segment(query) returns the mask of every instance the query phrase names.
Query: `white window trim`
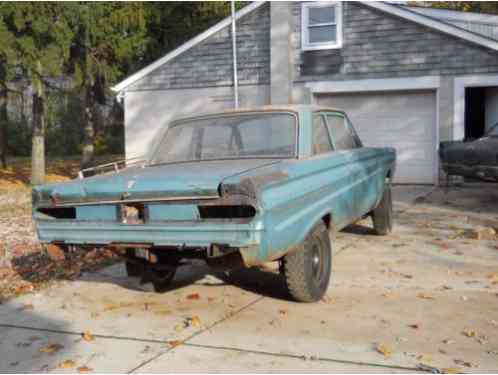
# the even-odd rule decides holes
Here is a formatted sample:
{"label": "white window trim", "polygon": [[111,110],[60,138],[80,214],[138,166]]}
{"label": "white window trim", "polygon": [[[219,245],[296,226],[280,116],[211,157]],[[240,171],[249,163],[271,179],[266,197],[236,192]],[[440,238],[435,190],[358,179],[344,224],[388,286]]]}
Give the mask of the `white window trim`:
{"label": "white window trim", "polygon": [[[342,48],[343,40],[343,34],[342,30],[343,28],[342,3],[336,1],[330,2],[310,2],[302,3],[301,8],[301,36],[302,50],[307,51],[312,50],[335,49]],[[336,6],[336,20],[337,38],[335,42],[315,43],[309,43],[309,29],[308,22],[309,8],[331,7],[329,6]]]}

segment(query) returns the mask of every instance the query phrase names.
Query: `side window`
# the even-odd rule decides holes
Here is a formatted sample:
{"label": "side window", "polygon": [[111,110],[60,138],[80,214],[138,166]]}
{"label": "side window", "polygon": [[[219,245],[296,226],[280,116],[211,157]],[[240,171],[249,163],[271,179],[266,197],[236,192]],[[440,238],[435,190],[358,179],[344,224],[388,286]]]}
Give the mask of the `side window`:
{"label": "side window", "polygon": [[336,150],[346,150],[351,149],[359,147],[358,146],[357,142],[347,122],[346,118],[340,115],[333,115],[329,114],[331,115],[327,115],[327,122],[330,133]]}
{"label": "side window", "polygon": [[323,115],[315,115],[313,119],[313,150],[314,154],[320,154],[330,152],[332,151],[332,147],[324,119]]}

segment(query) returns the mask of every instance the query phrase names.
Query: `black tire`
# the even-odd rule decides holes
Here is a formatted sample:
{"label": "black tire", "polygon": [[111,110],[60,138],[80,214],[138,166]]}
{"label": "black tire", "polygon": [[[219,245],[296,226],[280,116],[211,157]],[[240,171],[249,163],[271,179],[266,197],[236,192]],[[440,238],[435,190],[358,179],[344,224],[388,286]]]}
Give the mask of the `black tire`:
{"label": "black tire", "polygon": [[284,256],[281,267],[289,293],[296,301],[303,302],[315,302],[320,300],[326,292],[330,281],[332,257],[330,238],[328,231],[324,223],[320,221],[311,231],[307,236],[299,250]]}
{"label": "black tire", "polygon": [[392,232],[392,198],[390,186],[386,186],[381,200],[376,208],[372,212],[372,217],[374,229],[377,235],[386,235]]}
{"label": "black tire", "polygon": [[[126,260],[125,263],[127,275],[129,277],[140,277],[143,275],[144,269],[144,265],[142,264],[137,263]],[[134,249],[126,249],[126,255],[129,257],[134,257]]]}
{"label": "black tire", "polygon": [[173,280],[177,269],[173,269],[167,270],[157,270],[151,269],[149,274],[150,280],[153,286],[155,292],[159,293],[163,293],[167,291]]}

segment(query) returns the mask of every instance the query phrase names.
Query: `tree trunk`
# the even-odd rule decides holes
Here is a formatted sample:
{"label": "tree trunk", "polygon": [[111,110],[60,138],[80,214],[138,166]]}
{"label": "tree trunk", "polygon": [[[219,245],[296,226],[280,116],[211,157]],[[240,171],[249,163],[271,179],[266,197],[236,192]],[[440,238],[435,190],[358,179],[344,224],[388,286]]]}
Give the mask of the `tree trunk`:
{"label": "tree trunk", "polygon": [[94,158],[94,147],[95,129],[94,108],[95,104],[94,87],[89,85],[86,89],[85,96],[84,121],[84,136],[82,152],[81,168],[87,168],[93,165]]}
{"label": "tree trunk", "polygon": [[33,122],[32,145],[32,163],[31,184],[34,185],[43,184],[45,177],[45,104],[43,92],[37,93],[36,90],[33,96],[32,110],[33,112]]}
{"label": "tree trunk", "polygon": [[7,168],[7,136],[8,116],[7,109],[8,99],[7,90],[0,87],[0,164],[2,168]]}

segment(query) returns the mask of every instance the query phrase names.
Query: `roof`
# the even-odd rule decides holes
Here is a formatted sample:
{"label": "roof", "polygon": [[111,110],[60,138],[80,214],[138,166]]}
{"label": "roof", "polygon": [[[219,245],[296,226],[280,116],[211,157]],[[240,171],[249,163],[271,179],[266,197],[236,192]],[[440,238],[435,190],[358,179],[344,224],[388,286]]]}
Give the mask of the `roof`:
{"label": "roof", "polygon": [[469,12],[464,12],[451,10],[409,5],[404,7],[412,11],[431,17],[436,18],[442,21],[467,30],[493,39],[498,41],[498,15]]}
{"label": "roof", "polygon": [[[427,27],[462,39],[467,41],[493,50],[498,52],[498,16],[487,15],[474,13],[450,11],[410,6],[374,1],[360,1],[363,5],[416,23]],[[120,92],[153,71],[206,39],[231,24],[231,17],[227,17],[221,21],[162,57],[128,77],[111,88],[114,92]],[[235,19],[237,20],[268,2],[266,1],[254,1],[235,13]],[[478,27],[479,22],[490,23],[494,26],[486,28]],[[496,31],[493,23],[496,22]]]}

